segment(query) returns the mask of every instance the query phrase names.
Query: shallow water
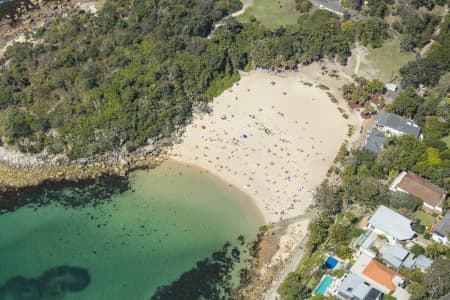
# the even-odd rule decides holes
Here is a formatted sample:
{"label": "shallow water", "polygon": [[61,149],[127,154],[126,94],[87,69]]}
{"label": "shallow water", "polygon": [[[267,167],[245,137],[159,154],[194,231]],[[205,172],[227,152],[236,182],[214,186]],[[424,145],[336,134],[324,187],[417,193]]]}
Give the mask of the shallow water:
{"label": "shallow water", "polygon": [[[90,205],[80,208],[73,208],[53,203],[38,207],[29,205],[12,212],[0,215],[0,299],[6,292],[10,296],[19,289],[46,289],[60,280],[70,281],[71,285],[57,288],[59,294],[65,295],[64,299],[149,299],[160,286],[169,284],[194,267],[196,262],[210,256],[215,251],[221,249],[226,241],[235,242],[238,235],[244,235],[248,241],[256,238],[258,227],[264,221],[249,198],[201,170],[170,162],[153,170],[135,172],[130,177],[130,190],[112,197],[107,201],[95,206]],[[5,286],[6,281],[16,276],[22,276],[29,279],[21,288],[17,288],[17,280]],[[188,283],[194,286],[202,283],[195,279]],[[67,265],[75,268],[60,268]]]}

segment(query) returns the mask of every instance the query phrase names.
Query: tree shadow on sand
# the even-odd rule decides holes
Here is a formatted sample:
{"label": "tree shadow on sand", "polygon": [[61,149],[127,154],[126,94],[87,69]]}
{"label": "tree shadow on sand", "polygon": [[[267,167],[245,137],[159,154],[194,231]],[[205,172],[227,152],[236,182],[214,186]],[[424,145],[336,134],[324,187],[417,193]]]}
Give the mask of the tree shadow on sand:
{"label": "tree shadow on sand", "polygon": [[224,244],[221,250],[215,252],[208,258],[198,261],[193,269],[184,273],[175,281],[168,285],[159,287],[155,294],[149,300],[171,300],[175,299],[194,300],[200,299],[217,300],[228,299],[233,289],[232,272],[236,263],[240,262],[240,250],[236,247],[232,247],[229,242]]}
{"label": "tree shadow on sand", "polygon": [[86,288],[90,282],[90,277],[89,272],[85,269],[76,267],[64,266],[60,266],[46,271],[37,278],[25,278],[21,276],[14,277],[6,281],[4,285],[0,287],[0,300],[44,300],[58,300],[63,299],[66,294],[72,292],[78,292]]}

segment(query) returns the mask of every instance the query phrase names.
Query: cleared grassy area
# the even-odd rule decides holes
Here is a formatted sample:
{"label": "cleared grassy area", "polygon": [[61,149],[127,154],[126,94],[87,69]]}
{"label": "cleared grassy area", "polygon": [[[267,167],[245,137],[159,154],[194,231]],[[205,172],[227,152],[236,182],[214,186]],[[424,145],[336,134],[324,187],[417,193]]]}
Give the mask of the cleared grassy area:
{"label": "cleared grassy area", "polygon": [[260,21],[263,25],[271,29],[274,29],[284,25],[287,25],[296,23],[298,18],[301,14],[295,9],[295,0],[254,0],[253,5],[247,8],[244,14],[238,18],[242,21],[249,21],[251,17],[253,17]]}
{"label": "cleared grassy area", "polygon": [[[400,41],[397,39],[392,39],[385,42],[381,48],[374,49],[369,47],[361,57],[359,71],[359,75],[362,76],[373,79],[378,79],[384,82],[394,82],[399,83],[400,81],[399,69],[409,61],[415,59],[411,53],[401,51],[400,46]],[[357,59],[355,53],[348,59],[347,74],[351,75],[355,72],[355,68]]]}
{"label": "cleared grassy area", "polygon": [[441,139],[445,144],[446,142],[447,147],[450,148],[450,135],[447,136]]}
{"label": "cleared grassy area", "polygon": [[419,221],[420,219],[420,223],[428,227],[430,226],[434,223],[435,219],[432,215],[426,213],[423,211],[419,210],[417,211],[416,212],[416,217]]}
{"label": "cleared grassy area", "polygon": [[378,70],[378,78],[384,82],[397,81],[399,76],[398,70],[403,66],[409,61],[414,59],[411,53],[401,51],[400,46],[400,41],[397,39],[392,39],[385,42],[384,45],[380,48],[375,49],[369,48],[369,53],[367,57],[369,61],[370,67]]}

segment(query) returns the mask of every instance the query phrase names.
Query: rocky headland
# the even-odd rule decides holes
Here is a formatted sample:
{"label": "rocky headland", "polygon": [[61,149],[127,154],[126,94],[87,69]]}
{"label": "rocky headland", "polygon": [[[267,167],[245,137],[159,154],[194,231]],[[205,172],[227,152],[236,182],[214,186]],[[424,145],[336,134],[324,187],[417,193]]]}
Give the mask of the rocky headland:
{"label": "rocky headland", "polygon": [[42,27],[47,25],[58,17],[64,16],[74,11],[81,10],[89,11],[95,13],[101,4],[99,1],[81,0],[9,0],[0,4],[0,56],[6,47],[16,41],[28,41],[28,34]]}

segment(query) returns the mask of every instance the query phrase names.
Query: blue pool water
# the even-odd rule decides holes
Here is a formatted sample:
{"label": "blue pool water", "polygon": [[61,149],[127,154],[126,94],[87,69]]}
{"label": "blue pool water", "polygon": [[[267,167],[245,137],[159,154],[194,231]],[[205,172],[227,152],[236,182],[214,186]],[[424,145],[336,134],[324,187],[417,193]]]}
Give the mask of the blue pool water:
{"label": "blue pool water", "polygon": [[334,269],[338,263],[339,261],[335,258],[331,256],[329,256],[326,261],[325,263],[325,267],[328,269]]}
{"label": "blue pool water", "polygon": [[314,290],[313,294],[317,294],[324,295],[329,285],[332,283],[333,279],[333,278],[327,275],[325,275],[322,279],[318,285]]}

